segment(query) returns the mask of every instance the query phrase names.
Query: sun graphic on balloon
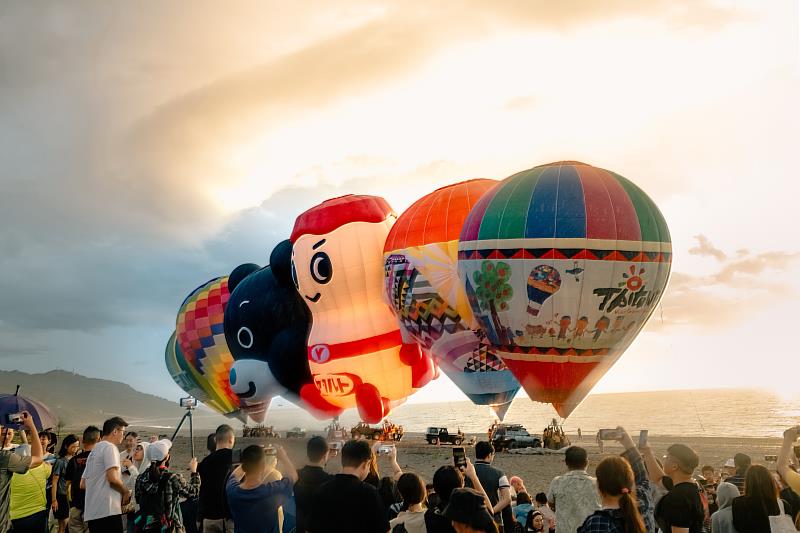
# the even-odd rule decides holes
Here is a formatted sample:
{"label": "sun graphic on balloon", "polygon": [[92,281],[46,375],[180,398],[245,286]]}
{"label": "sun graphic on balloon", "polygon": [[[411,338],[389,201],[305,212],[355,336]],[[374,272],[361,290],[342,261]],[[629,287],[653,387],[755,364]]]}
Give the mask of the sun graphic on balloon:
{"label": "sun graphic on balloon", "polygon": [[646,270],[642,267],[640,268],[637,274],[635,265],[631,265],[628,270],[628,273],[623,273],[623,279],[628,281],[623,281],[618,284],[619,287],[626,285],[627,289],[632,292],[636,292],[643,288],[645,283],[641,276]]}

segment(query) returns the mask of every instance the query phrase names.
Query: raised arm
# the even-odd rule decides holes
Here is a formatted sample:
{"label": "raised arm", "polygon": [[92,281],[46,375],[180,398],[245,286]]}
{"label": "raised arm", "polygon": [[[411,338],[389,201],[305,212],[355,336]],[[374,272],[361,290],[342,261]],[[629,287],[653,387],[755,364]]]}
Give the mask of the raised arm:
{"label": "raised arm", "polygon": [[179,496],[186,498],[193,498],[198,497],[201,483],[200,475],[197,472],[197,458],[192,458],[189,463],[190,477],[188,482],[180,475],[174,475],[170,481],[174,484],[175,492],[179,494]]}
{"label": "raised arm", "polygon": [[292,483],[296,483],[299,477],[296,469],[285,450],[282,446],[278,446],[276,449],[278,459],[281,463],[282,467],[281,471],[285,477],[287,477],[292,480]]}
{"label": "raised arm", "polygon": [[393,473],[392,476],[396,482],[403,473],[402,469],[399,465],[397,461],[397,450],[396,446],[392,446],[389,453],[389,458]]}
{"label": "raised arm", "polygon": [[800,426],[795,426],[788,429],[784,432],[784,438],[781,450],[778,459],[778,464],[777,468],[779,473],[794,492],[800,494],[800,475],[789,467],[793,453],[793,446],[797,440],[800,433]]}
{"label": "raised arm", "polygon": [[27,411],[22,413],[23,417],[23,423],[25,427],[31,434],[30,444],[31,446],[31,456],[30,469],[35,468],[42,464],[43,460],[43,450],[33,418]]}
{"label": "raised arm", "polygon": [[661,466],[658,462],[650,446],[646,445],[639,449],[643,458],[649,479],[653,483],[660,483],[665,474]]}
{"label": "raised arm", "polygon": [[619,441],[625,449],[623,456],[630,464],[634,473],[639,510],[643,517],[651,510],[653,506],[650,488],[650,482],[644,460],[642,456],[628,433],[621,427],[617,428],[622,431],[622,436]]}

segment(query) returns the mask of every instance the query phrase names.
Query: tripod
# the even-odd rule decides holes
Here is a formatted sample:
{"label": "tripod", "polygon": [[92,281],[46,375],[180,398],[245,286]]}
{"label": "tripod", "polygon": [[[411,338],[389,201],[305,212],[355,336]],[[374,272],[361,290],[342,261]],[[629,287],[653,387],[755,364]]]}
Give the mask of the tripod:
{"label": "tripod", "polygon": [[195,406],[187,406],[186,411],[177,426],[172,436],[171,441],[175,442],[174,441],[177,435],[180,431],[184,421],[188,418],[189,423],[190,443],[191,453],[191,457],[195,457],[195,450],[193,436],[193,421],[192,414]]}

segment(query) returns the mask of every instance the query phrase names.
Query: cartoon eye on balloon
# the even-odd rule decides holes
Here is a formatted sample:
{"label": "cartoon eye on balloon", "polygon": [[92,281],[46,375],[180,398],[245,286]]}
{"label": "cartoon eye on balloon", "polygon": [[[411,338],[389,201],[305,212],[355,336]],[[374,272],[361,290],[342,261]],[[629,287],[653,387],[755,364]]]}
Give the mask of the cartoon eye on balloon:
{"label": "cartoon eye on balloon", "polygon": [[317,283],[326,284],[332,280],[333,269],[331,261],[328,255],[324,252],[316,252],[311,260],[310,267],[310,272],[312,277]]}

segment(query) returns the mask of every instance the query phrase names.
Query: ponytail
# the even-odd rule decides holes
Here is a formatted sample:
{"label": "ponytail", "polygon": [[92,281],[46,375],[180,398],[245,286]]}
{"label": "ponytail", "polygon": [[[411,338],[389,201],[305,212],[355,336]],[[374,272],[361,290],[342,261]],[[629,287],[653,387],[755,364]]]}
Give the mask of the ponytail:
{"label": "ponytail", "polygon": [[625,533],[647,533],[643,520],[639,511],[636,497],[632,490],[635,480],[631,466],[624,458],[614,456],[602,460],[596,469],[598,488],[600,492],[608,496],[619,496],[619,505],[623,520]]}
{"label": "ponytail", "polygon": [[620,509],[622,512],[625,533],[647,533],[643,520],[639,512],[636,497],[626,488],[620,497],[619,501]]}

